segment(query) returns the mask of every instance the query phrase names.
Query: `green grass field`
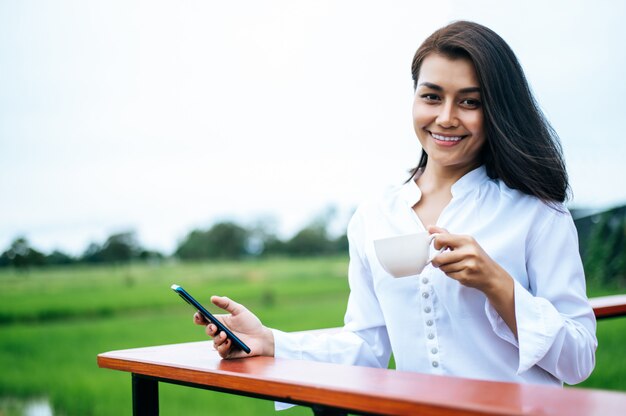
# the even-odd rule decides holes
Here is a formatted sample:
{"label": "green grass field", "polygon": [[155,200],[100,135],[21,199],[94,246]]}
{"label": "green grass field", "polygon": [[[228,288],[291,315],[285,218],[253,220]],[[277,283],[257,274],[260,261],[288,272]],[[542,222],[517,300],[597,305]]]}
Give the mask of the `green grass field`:
{"label": "green grass field", "polygon": [[[108,415],[129,414],[131,409],[130,374],[97,368],[96,355],[101,352],[145,346],[205,340],[202,329],[191,323],[192,311],[169,290],[171,283],[181,284],[207,305],[211,294],[226,295],[245,304],[262,318],[266,325],[289,331],[341,326],[348,293],[346,274],[348,260],[343,257],[308,259],[277,259],[257,261],[177,264],[55,268],[19,273],[9,270],[0,271],[0,415],[22,414],[18,404],[23,400],[45,398],[50,402],[56,414],[71,415]],[[274,414],[272,402],[162,384],[159,388],[162,415],[226,413],[240,415]],[[626,391],[626,355],[622,344],[626,339],[626,317],[600,322],[598,332],[600,342],[595,373],[582,386]],[[295,407],[280,414],[287,415],[311,415],[311,410]]]}

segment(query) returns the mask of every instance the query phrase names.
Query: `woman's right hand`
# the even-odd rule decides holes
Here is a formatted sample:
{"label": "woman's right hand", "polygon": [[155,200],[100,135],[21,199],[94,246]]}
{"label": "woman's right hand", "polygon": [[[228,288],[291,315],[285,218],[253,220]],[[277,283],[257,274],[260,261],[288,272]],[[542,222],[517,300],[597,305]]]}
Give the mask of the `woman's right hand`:
{"label": "woman's right hand", "polygon": [[249,354],[236,348],[232,348],[232,341],[226,338],[226,334],[222,331],[218,332],[217,327],[213,324],[206,321],[203,316],[198,313],[194,314],[194,324],[205,326],[207,335],[213,338],[215,348],[223,359],[249,357],[259,355],[274,356],[274,339],[272,331],[263,325],[257,316],[252,313],[244,306],[226,297],[213,296],[210,301],[218,307],[230,313],[229,314],[215,315],[218,320],[226,326],[252,350]]}

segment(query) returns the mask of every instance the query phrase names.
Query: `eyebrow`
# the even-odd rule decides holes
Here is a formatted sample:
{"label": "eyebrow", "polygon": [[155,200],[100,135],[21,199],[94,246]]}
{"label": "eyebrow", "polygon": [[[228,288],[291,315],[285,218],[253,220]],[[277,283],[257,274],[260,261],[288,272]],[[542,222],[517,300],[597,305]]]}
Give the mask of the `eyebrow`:
{"label": "eyebrow", "polygon": [[[428,82],[424,82],[420,84],[419,85],[419,86],[423,86],[437,91],[443,91],[443,88],[439,85]],[[459,90],[460,93],[465,93],[480,92],[480,88],[478,87],[467,87]]]}

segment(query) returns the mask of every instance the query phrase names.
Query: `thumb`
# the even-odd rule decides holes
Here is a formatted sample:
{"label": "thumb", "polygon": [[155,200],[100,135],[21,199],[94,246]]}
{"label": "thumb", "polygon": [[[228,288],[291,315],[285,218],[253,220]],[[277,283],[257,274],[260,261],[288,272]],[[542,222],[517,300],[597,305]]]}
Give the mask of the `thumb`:
{"label": "thumb", "polygon": [[236,315],[243,312],[244,308],[242,305],[232,300],[227,297],[215,296],[211,296],[211,302],[216,306],[227,311],[228,312],[233,315]]}
{"label": "thumb", "polygon": [[429,225],[426,230],[430,233],[428,234],[445,234],[450,233],[444,228],[433,225]]}

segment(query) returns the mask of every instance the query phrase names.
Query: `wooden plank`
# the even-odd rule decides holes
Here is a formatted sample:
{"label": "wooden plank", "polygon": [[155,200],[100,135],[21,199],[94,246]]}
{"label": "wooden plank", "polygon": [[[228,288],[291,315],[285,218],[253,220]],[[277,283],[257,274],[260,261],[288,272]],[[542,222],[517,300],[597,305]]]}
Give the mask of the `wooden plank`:
{"label": "wooden plank", "polygon": [[626,316],[626,294],[622,294],[620,295],[616,295],[590,298],[589,300],[597,319],[601,319],[620,316]]}
{"label": "wooden plank", "polygon": [[281,401],[334,407],[362,413],[408,415],[522,415],[531,414],[554,415],[601,415],[620,414],[626,407],[626,394],[594,390],[484,381],[389,370],[306,361],[277,359],[270,357],[257,357],[233,360],[222,360],[212,346],[212,341],[198,342],[116,351],[98,355],[98,365],[102,367],[229,391],[237,394],[254,395]]}

